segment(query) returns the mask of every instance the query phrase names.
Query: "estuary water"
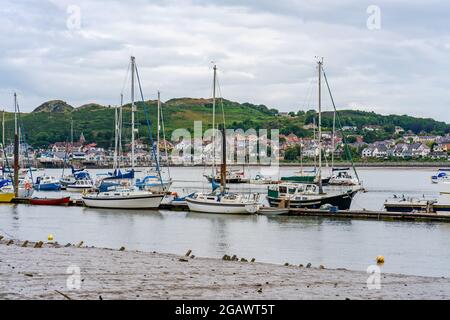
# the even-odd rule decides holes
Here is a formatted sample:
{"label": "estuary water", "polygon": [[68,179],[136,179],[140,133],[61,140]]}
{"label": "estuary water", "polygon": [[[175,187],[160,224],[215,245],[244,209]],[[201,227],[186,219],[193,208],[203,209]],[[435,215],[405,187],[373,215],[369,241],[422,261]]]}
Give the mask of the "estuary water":
{"label": "estuary water", "polygon": [[[45,240],[50,232],[59,243],[76,243],[82,240],[89,246],[116,248],[124,246],[128,249],[184,254],[190,248],[196,256],[221,258],[225,254],[233,254],[262,262],[300,264],[311,263],[315,266],[323,265],[328,268],[344,268],[363,271],[373,264],[377,255],[384,255],[386,262],[382,268],[382,272],[450,277],[450,223],[394,222],[278,216],[280,217],[217,215],[184,212],[158,211],[133,211],[94,209],[78,207],[41,207],[37,206],[2,204],[0,208],[0,234],[22,240]],[[439,197],[440,186],[431,184],[430,177],[436,170],[431,169],[378,168],[360,168],[358,172],[367,192],[357,194],[351,208],[378,210],[382,209],[384,201],[394,194],[419,197]],[[174,180],[173,189],[181,195],[195,190],[209,189],[209,185],[201,175],[209,173],[202,168],[172,168],[170,174]],[[267,186],[255,186],[233,185],[234,190],[266,193]],[[57,192],[35,192],[36,196],[56,197],[61,194]],[[291,174],[299,168],[282,168],[280,176]],[[247,168],[247,175],[254,177],[258,172],[258,168]],[[55,176],[61,176],[61,170],[50,169],[46,172]],[[89,170],[93,174],[102,170]]]}

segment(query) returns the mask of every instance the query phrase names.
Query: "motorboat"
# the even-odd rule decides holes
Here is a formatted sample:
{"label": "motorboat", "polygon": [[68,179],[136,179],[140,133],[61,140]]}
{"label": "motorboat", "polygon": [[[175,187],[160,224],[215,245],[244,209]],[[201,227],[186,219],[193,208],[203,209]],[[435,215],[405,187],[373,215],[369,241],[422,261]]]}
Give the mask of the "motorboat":
{"label": "motorboat", "polygon": [[360,184],[360,182],[357,178],[352,176],[349,172],[350,168],[336,168],[334,169],[333,170],[333,174],[329,180],[329,185],[350,186],[356,185]]}
{"label": "motorboat", "polygon": [[450,182],[450,168],[442,168],[438,170],[436,174],[431,177],[431,182],[437,184],[437,183],[446,182]]}
{"label": "motorboat", "polygon": [[61,184],[59,180],[54,177],[44,175],[46,176],[43,176],[37,177],[36,182],[34,185],[34,189],[41,191],[59,191],[61,188]]}
{"label": "motorboat", "polygon": [[69,192],[83,192],[88,191],[94,189],[94,185],[91,179],[78,179],[80,180],[76,180],[74,184],[67,185],[66,190]]}
{"label": "motorboat", "polygon": [[281,183],[281,184],[269,186],[267,199],[271,207],[280,207],[280,203],[284,203],[286,207],[295,208],[305,208],[320,209],[323,205],[327,204],[338,207],[339,210],[347,210],[350,208],[353,197],[360,189],[359,187],[352,187],[348,189],[337,191],[322,192],[317,184],[291,183]]}

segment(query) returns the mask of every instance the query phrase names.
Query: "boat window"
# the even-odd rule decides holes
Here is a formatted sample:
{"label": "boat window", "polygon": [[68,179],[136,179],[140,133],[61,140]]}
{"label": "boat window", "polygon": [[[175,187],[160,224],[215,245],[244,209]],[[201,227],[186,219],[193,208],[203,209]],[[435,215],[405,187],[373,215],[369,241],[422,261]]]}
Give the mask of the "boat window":
{"label": "boat window", "polygon": [[282,193],[287,193],[287,187],[281,186],[279,188],[279,192]]}

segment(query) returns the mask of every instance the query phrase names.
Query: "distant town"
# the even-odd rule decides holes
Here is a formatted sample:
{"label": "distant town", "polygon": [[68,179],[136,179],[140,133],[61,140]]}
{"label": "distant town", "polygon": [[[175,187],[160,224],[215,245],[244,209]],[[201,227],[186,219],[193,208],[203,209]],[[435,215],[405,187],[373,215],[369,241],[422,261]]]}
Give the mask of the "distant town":
{"label": "distant town", "polygon": [[[395,138],[368,143],[364,141],[364,136],[355,132],[381,130],[379,126],[367,125],[361,128],[346,126],[334,134],[330,131],[322,131],[322,146],[325,161],[345,161],[354,160],[362,162],[377,162],[400,161],[450,161],[450,134],[444,135],[427,135],[415,134],[400,127],[395,126]],[[56,142],[51,144],[46,148],[35,148],[25,143],[20,144],[20,160],[22,164],[31,165],[39,167],[62,167],[68,163],[91,167],[104,167],[111,166],[115,155],[112,148],[99,147],[95,141],[87,141],[82,132],[76,142]],[[318,142],[314,132],[312,137],[300,137],[293,133],[279,135],[279,145],[273,144],[268,140],[270,152],[278,152],[278,160],[282,163],[295,163],[301,161],[312,163],[317,156]],[[189,142],[184,140],[174,141],[160,139],[159,146],[161,163],[173,165],[194,164],[208,164],[212,162],[212,145],[210,139],[205,139],[202,144],[203,153],[201,158],[194,158],[194,152],[186,152],[189,148]],[[138,165],[147,166],[155,163],[149,142],[139,138],[135,145],[135,160]],[[13,144],[8,144],[0,151],[1,159],[4,166],[11,166],[13,159]],[[119,157],[124,166],[128,165],[131,160],[130,144],[125,144],[123,153]],[[244,142],[244,146],[237,143],[237,147],[244,147],[248,141],[266,139],[253,135],[238,135],[235,140]],[[246,148],[246,157],[252,156],[257,157],[259,151]],[[303,126],[305,130],[315,131],[315,126],[311,124]]]}

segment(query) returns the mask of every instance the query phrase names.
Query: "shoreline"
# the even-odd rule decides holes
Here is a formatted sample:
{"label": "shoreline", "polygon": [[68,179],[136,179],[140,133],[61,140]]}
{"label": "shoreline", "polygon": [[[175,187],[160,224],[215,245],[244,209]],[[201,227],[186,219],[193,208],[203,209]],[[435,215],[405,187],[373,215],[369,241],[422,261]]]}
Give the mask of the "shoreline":
{"label": "shoreline", "polygon": [[[427,168],[434,169],[443,167],[444,168],[450,168],[450,161],[446,162],[429,162],[404,161],[400,162],[355,162],[354,165],[357,168]],[[175,164],[171,164],[170,168],[192,168],[210,166],[207,164],[195,164],[189,165]],[[78,166],[88,169],[111,169],[113,165],[91,165],[81,164]],[[241,164],[229,164],[229,167],[245,167],[249,168],[266,167],[270,167],[270,165],[248,164],[243,165]],[[301,163],[291,163],[289,162],[285,163],[281,162],[274,166],[283,167],[301,167]],[[348,162],[336,162],[335,167],[352,167],[352,164]],[[63,166],[59,166],[35,166],[39,169],[63,169]],[[153,164],[140,164],[135,167],[140,168],[153,167]],[[303,167],[313,167],[316,165],[312,162],[310,163],[303,163]],[[161,164],[161,167],[167,167],[167,164]]]}
{"label": "shoreline", "polygon": [[[192,251],[188,256],[153,252],[129,251],[124,248],[112,249],[70,245],[60,245],[56,243],[43,243],[41,248],[33,248],[37,243],[29,242],[25,248],[22,241],[1,239],[0,244],[0,299],[93,299],[155,299],[159,300],[174,299],[188,300],[207,299],[288,299],[292,300],[305,299],[450,299],[450,279],[444,278],[381,273],[381,289],[367,289],[367,280],[369,276],[366,272],[343,269],[328,269],[318,266],[307,267],[307,261],[303,267],[296,265],[279,265],[266,263],[239,261],[227,261],[217,258],[194,257]],[[68,290],[67,283],[73,275],[74,266],[80,269],[80,290]],[[252,257],[245,257],[250,261]]]}

